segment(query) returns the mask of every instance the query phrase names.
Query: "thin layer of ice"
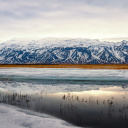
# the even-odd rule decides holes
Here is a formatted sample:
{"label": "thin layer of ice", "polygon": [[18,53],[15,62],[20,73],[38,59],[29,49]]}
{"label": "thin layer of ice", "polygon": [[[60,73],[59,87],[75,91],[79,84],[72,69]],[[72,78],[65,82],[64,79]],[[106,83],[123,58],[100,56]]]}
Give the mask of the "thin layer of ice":
{"label": "thin layer of ice", "polygon": [[127,80],[128,78],[128,70],[105,70],[107,69],[97,70],[81,69],[63,68],[30,68],[13,68],[9,69],[1,69],[0,72],[0,78],[14,78],[31,79],[29,78],[34,79],[68,79],[89,80],[110,80]]}
{"label": "thin layer of ice", "polygon": [[0,74],[0,88],[3,88],[9,90],[13,92],[19,92],[21,91],[22,93],[41,92],[49,93],[64,92],[82,91],[91,90],[96,90],[100,88],[100,86],[105,87],[111,86],[115,86],[128,87],[128,70],[97,70],[77,69],[56,69],[28,68],[14,68],[12,69],[1,69]]}

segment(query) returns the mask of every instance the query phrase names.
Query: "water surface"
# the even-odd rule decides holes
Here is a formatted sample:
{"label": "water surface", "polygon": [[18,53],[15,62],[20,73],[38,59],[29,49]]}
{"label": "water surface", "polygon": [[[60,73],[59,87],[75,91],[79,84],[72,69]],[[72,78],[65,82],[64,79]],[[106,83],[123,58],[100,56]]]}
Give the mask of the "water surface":
{"label": "water surface", "polygon": [[75,69],[2,69],[0,72],[0,102],[15,105],[22,108],[28,109],[42,113],[49,114],[67,121],[72,124],[83,127],[102,128],[127,128],[128,126],[128,70],[97,70]]}

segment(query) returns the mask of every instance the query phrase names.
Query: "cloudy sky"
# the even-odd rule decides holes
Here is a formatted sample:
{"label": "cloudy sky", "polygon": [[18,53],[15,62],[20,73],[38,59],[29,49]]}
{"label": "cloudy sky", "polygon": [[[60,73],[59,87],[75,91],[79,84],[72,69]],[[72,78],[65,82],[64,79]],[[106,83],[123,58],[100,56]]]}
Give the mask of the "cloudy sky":
{"label": "cloudy sky", "polygon": [[35,39],[49,37],[67,37],[101,39],[123,39],[128,38],[128,0],[0,0],[0,39],[2,41],[17,37],[18,38],[30,38]]}

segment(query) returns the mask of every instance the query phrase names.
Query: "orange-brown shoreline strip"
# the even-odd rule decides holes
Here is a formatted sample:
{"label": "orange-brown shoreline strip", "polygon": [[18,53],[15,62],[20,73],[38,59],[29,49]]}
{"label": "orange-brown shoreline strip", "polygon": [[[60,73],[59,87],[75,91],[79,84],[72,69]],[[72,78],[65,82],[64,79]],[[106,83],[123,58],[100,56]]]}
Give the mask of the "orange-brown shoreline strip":
{"label": "orange-brown shoreline strip", "polygon": [[75,68],[90,69],[128,69],[128,64],[55,64],[51,65],[39,64],[0,64],[0,68]]}

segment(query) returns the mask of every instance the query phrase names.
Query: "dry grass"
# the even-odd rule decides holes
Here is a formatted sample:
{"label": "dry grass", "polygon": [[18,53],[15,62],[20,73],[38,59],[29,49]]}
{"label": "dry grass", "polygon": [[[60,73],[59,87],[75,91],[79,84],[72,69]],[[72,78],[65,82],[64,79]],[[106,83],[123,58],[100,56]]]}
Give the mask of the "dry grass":
{"label": "dry grass", "polygon": [[48,65],[34,64],[0,64],[0,68],[76,68],[91,69],[128,69],[128,64],[60,64]]}

